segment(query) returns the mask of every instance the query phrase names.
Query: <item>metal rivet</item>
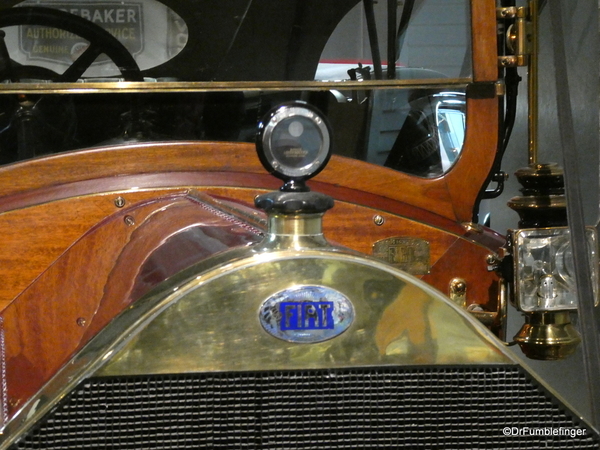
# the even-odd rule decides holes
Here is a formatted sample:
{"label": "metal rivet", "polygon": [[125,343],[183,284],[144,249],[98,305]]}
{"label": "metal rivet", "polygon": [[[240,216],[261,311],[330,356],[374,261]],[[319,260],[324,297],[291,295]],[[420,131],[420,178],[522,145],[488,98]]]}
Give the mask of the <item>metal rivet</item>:
{"label": "metal rivet", "polygon": [[81,327],[82,327],[86,325],[86,321],[85,318],[81,317],[79,317],[76,321],[77,325]]}
{"label": "metal rivet", "polygon": [[374,221],[375,225],[380,226],[384,224],[385,223],[385,219],[383,216],[379,215],[375,215],[373,218],[373,223]]}
{"label": "metal rivet", "polygon": [[135,225],[135,221],[134,217],[128,215],[124,217],[124,221],[127,226],[131,226]]}
{"label": "metal rivet", "polygon": [[124,198],[120,196],[114,200],[114,202],[115,206],[119,208],[120,208],[124,207],[125,203],[126,203]]}

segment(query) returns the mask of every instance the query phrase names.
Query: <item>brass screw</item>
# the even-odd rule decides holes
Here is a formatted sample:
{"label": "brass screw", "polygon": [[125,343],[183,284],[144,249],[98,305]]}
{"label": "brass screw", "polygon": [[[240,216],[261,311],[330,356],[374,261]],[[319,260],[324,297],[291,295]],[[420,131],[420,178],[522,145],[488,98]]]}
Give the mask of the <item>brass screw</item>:
{"label": "brass screw", "polygon": [[383,216],[379,215],[375,215],[373,218],[373,223],[374,221],[375,225],[380,226],[384,224],[385,223],[385,219]]}
{"label": "brass screw", "polygon": [[82,327],[86,325],[86,321],[85,318],[81,317],[79,317],[76,321],[77,325],[81,327]]}
{"label": "brass screw", "polygon": [[465,280],[460,278],[455,278],[451,280],[450,285],[451,292],[452,292],[458,295],[464,295],[466,292],[467,288],[467,284]]}
{"label": "brass screw", "polygon": [[486,257],[486,261],[488,265],[494,265],[499,263],[499,261],[497,257],[493,254],[488,254]]}
{"label": "brass screw", "polygon": [[127,226],[131,226],[135,225],[135,221],[134,217],[128,215],[124,217],[124,221]]}
{"label": "brass screw", "polygon": [[124,198],[120,196],[114,200],[114,203],[117,208],[123,208],[126,202]]}

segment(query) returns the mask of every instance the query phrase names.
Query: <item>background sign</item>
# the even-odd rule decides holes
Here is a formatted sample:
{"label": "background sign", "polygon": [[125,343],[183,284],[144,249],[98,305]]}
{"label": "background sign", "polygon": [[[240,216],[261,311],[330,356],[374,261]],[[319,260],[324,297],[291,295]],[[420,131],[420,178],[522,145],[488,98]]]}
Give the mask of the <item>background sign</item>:
{"label": "background sign", "polygon": [[[144,48],[143,11],[143,4],[131,2],[52,2],[43,5],[65,11],[89,20],[105,29],[122,43],[133,56],[140,54]],[[79,57],[88,45],[87,41],[78,36],[63,30],[39,26],[24,25],[19,27],[19,48],[30,60],[47,61],[58,63],[70,64]],[[107,60],[106,55],[101,55],[95,63],[99,64]]]}

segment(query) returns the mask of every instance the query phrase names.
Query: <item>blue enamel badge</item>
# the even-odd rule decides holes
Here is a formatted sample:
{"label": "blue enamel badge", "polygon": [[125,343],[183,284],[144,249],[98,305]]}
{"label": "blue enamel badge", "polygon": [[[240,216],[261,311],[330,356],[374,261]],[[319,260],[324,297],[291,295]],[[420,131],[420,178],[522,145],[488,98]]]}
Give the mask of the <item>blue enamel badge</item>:
{"label": "blue enamel badge", "polygon": [[354,319],[354,309],[348,298],[338,291],[324,286],[296,286],[291,288],[278,292],[266,299],[261,306],[259,315],[261,324],[266,331],[277,338],[291,342],[306,343],[313,343],[325,341],[341,334],[350,326]]}

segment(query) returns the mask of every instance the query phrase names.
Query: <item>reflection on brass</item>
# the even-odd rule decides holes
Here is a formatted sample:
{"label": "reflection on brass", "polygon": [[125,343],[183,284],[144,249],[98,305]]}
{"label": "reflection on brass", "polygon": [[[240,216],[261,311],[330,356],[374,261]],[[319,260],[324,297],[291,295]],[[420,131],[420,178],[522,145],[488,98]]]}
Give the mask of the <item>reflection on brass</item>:
{"label": "reflection on brass", "polygon": [[499,325],[498,332],[498,336],[502,341],[506,340],[507,328],[507,324],[509,288],[508,284],[504,278],[500,278],[498,282],[498,316],[495,322]]}
{"label": "reflection on brass", "polygon": [[555,209],[562,208],[566,208],[566,198],[562,195],[552,195],[550,196],[541,196],[537,197],[531,196],[521,196],[513,197],[507,204],[509,207],[516,211],[524,209],[546,209],[550,208]]}
{"label": "reflection on brass", "polygon": [[531,24],[528,19],[529,15],[529,8],[523,7],[504,7],[502,8],[497,8],[497,18],[501,20],[510,19],[515,19],[514,24],[509,26],[506,32],[506,46],[513,53],[510,55],[499,56],[499,65],[503,67],[510,67],[525,66],[529,65],[532,51],[531,46],[532,35],[531,28]]}
{"label": "reflection on brass", "polygon": [[467,232],[480,234],[483,233],[483,227],[480,225],[476,223],[472,222],[465,222],[461,224],[463,227]]}
{"label": "reflection on brass", "polygon": [[[518,361],[500,345],[496,337],[427,284],[387,265],[336,249],[258,253],[252,248],[240,248],[211,258],[172,277],[150,294],[139,300],[108,324],[35,395],[21,408],[4,429],[4,443],[8,446],[84,379],[93,376],[139,374],[356,367],[378,365],[461,364],[514,364]],[[298,284],[319,285],[339,291],[351,301],[355,310],[355,319],[344,333],[327,341],[314,344],[291,343],[271,336],[261,326],[258,315],[261,303],[272,294]]]}
{"label": "reflection on brass", "polygon": [[317,248],[331,247],[323,235],[322,224],[323,213],[307,214],[283,214],[271,213],[268,217],[268,232],[263,240],[255,247],[257,251],[271,251],[288,249]]}
{"label": "reflection on brass", "polygon": [[531,37],[530,23],[528,20],[528,13],[527,8],[518,8],[517,19],[513,28],[512,26],[512,31],[508,33],[509,44],[517,56],[526,55],[530,54],[532,50],[530,47]]}
{"label": "reflection on brass", "polygon": [[472,80],[468,78],[457,78],[453,79],[440,78],[436,79],[396,80],[333,81],[253,81],[231,82],[128,82],[124,81],[106,82],[46,83],[17,83],[1,84],[0,93],[13,94],[29,94],[33,93],[64,94],[93,93],[159,93],[225,91],[295,91],[299,90],[364,89],[398,88],[423,89],[431,88],[440,89],[464,89]]}
{"label": "reflection on brass", "polygon": [[497,317],[497,313],[486,311],[484,309],[481,305],[477,304],[472,304],[468,306],[467,311],[474,317],[484,325],[489,328],[493,325]]}
{"label": "reflection on brass", "polygon": [[557,312],[541,312],[526,314],[526,322],[514,338],[519,345],[526,356],[533,359],[548,360],[554,360],[563,359],[572,354],[581,341],[581,337],[571,322],[568,310]]}
{"label": "reflection on brass", "polygon": [[[105,375],[244,370],[266,370],[302,368],[319,368],[390,364],[441,364],[477,362],[504,362],[505,357],[486,337],[441,296],[427,286],[389,268],[343,256],[320,258],[299,255],[232,270],[206,284],[193,281],[183,288],[184,294],[174,296],[168,308],[141,330],[99,373]],[[326,341],[310,344],[285,341],[271,336],[260,324],[259,316],[262,303],[276,293],[299,285],[317,285],[338,291],[351,301],[355,312],[354,320],[345,333]]]}
{"label": "reflection on brass", "polygon": [[502,80],[495,82],[496,90],[496,96],[501,97],[506,95],[506,85],[504,81]]}
{"label": "reflection on brass", "polygon": [[518,12],[518,8],[515,6],[512,6],[508,7],[499,7],[496,11],[498,20],[499,19],[511,19],[516,17]]}
{"label": "reflection on brass", "polygon": [[373,256],[382,260],[398,268],[414,275],[424,275],[430,272],[430,253],[429,242],[423,239],[403,237],[393,237],[375,242],[373,246]]}
{"label": "reflection on brass", "polygon": [[488,328],[498,335],[499,339],[503,341],[506,339],[507,317],[508,287],[506,282],[502,277],[498,281],[498,305],[496,311],[487,311],[482,305],[474,303],[470,304],[466,309],[471,315]]}
{"label": "reflection on brass", "polygon": [[564,171],[561,166],[555,163],[535,163],[519,169],[515,173],[518,179],[527,178],[525,179],[530,179],[554,177],[561,177],[564,175]]}
{"label": "reflection on brass", "polygon": [[564,194],[564,172],[561,166],[554,163],[535,163],[517,170],[515,174],[520,183],[523,185],[527,195],[516,196],[510,199],[507,205],[518,212],[525,209],[566,209],[566,198]]}
{"label": "reflection on brass", "polygon": [[465,280],[461,278],[453,278],[449,284],[449,296],[452,301],[462,308],[466,307],[466,302],[467,284]]}
{"label": "reflection on brass", "polygon": [[499,65],[502,67],[517,67],[526,66],[528,63],[528,55],[521,55],[517,56],[513,55],[509,55],[507,56],[502,56],[498,57]]}
{"label": "reflection on brass", "polygon": [[269,215],[268,224],[269,233],[279,235],[313,235],[323,235],[322,224],[323,213],[307,214],[278,214],[274,213]]}

